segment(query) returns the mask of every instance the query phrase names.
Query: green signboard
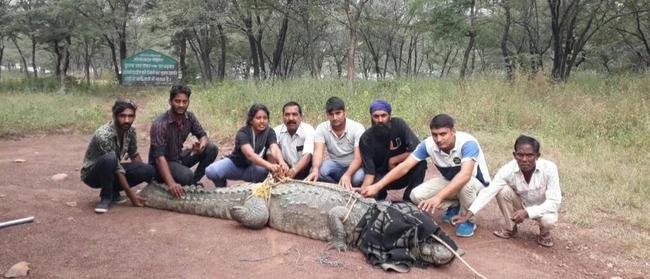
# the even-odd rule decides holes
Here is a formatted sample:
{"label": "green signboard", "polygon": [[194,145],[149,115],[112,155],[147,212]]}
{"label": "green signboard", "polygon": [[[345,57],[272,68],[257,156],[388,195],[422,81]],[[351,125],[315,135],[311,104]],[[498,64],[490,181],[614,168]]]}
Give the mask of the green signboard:
{"label": "green signboard", "polygon": [[129,85],[142,86],[149,85],[169,85],[177,82],[179,73],[178,72],[178,63],[170,57],[156,51],[147,48],[146,50],[127,58],[123,61],[122,68],[122,85]]}

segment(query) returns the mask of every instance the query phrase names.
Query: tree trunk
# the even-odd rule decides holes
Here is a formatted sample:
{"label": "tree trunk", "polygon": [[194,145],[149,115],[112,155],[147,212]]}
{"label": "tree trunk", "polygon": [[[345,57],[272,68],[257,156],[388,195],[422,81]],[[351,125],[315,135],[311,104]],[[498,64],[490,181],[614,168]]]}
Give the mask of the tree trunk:
{"label": "tree trunk", "polygon": [[67,35],[64,39],[64,57],[63,62],[64,62],[63,67],[63,71],[62,71],[64,79],[66,76],[67,78],[67,74],[70,64],[70,53],[71,39],[71,35]]}
{"label": "tree trunk", "polygon": [[449,64],[449,68],[448,66],[447,71],[445,75],[446,76],[448,76],[450,71],[454,64],[458,54],[459,50],[459,48],[456,48],[453,56],[450,63]]}
{"label": "tree trunk", "polygon": [[508,51],[507,43],[509,39],[509,31],[511,24],[511,20],[510,7],[508,2],[509,1],[505,0],[501,3],[505,13],[505,21],[503,33],[501,41],[501,49],[504,60],[506,71],[506,75],[508,80],[514,80],[514,67],[509,50]]}
{"label": "tree trunk", "polygon": [[187,83],[191,80],[189,76],[187,64],[186,60],[187,54],[187,31],[184,30],[176,32],[173,36],[173,43],[176,49],[177,54],[179,58],[179,69],[181,73],[181,82]]}
{"label": "tree trunk", "polygon": [[217,30],[219,35],[220,51],[220,57],[217,70],[217,77],[219,81],[221,81],[225,79],[225,75],[226,55],[226,37],[221,24],[217,24]]}
{"label": "tree trunk", "polygon": [[251,59],[252,63],[253,71],[253,77],[257,80],[260,76],[260,72],[258,56],[258,51],[255,38],[253,34],[252,25],[252,20],[250,15],[242,18],[245,28],[245,32],[249,43]]}
{"label": "tree trunk", "polygon": [[36,49],[37,43],[36,38],[35,36],[31,36],[31,47],[32,49],[31,64],[34,72],[33,73],[34,78],[38,78],[38,72],[36,64]]}
{"label": "tree trunk", "polygon": [[118,80],[118,83],[121,84],[121,77],[119,69],[120,66],[118,64],[116,50],[115,44],[113,42],[108,36],[104,35],[104,37],[111,51],[111,56],[114,72],[115,75]]}
{"label": "tree trunk", "polygon": [[69,44],[68,37],[64,38],[66,39],[61,40],[61,46],[56,45],[59,49],[59,53],[61,54],[61,62],[59,66],[62,68],[59,71],[60,75],[59,78],[60,86],[60,90],[63,91],[66,85],[66,74],[69,63]]}
{"label": "tree trunk", "polygon": [[[344,6],[348,21],[349,29],[349,42],[347,68],[348,71],[347,76],[348,81],[353,81],[355,78],[355,59],[356,55],[357,33],[357,24],[361,14],[363,7],[369,0],[361,0],[355,5],[350,2],[353,0],[345,0],[345,4]],[[357,6],[354,9],[353,6]]]}
{"label": "tree trunk", "polygon": [[450,47],[450,48],[445,55],[444,58],[442,66],[442,69],[440,73],[440,78],[444,77],[445,70],[450,57],[453,50],[454,49]]}
{"label": "tree trunk", "polygon": [[88,41],[87,37],[83,42],[84,50],[83,54],[84,68],[84,77],[86,85],[90,85],[90,74],[91,54],[91,50]]}
{"label": "tree trunk", "polygon": [[647,54],[650,56],[650,44],[649,44],[645,33],[643,30],[640,20],[640,14],[639,10],[635,8],[634,12],[635,20],[637,31],[639,35],[638,37],[641,41],[643,44]]}
{"label": "tree trunk", "polygon": [[347,77],[348,81],[353,81],[355,78],[355,73],[356,41],[357,39],[356,30],[354,30],[354,27],[350,27],[349,38],[350,42],[349,43],[347,59]]}
{"label": "tree trunk", "polygon": [[17,43],[16,39],[17,38],[13,37],[11,39],[19,54],[20,55],[23,66],[23,72],[28,80],[31,77],[28,71],[28,69],[26,59],[21,49]]}
{"label": "tree trunk", "polygon": [[316,54],[314,50],[314,41],[313,39],[312,26],[308,16],[305,21],[306,32],[307,38],[306,37],[308,52],[308,63],[310,71],[310,76],[313,78],[318,79],[320,75],[318,69],[316,61]]}
{"label": "tree trunk", "polygon": [[4,42],[4,38],[0,37],[0,82],[2,79],[2,66],[4,50],[5,47]]}
{"label": "tree trunk", "polygon": [[362,33],[362,35],[370,53],[373,61],[375,73],[376,75],[376,79],[380,79],[381,77],[381,69],[379,65],[380,61],[379,51],[375,49],[375,47],[370,39],[368,35],[366,35],[367,31],[366,33]]}
{"label": "tree trunk", "polygon": [[52,43],[52,49],[55,54],[56,58],[55,61],[55,76],[58,80],[60,77],[61,73],[60,68],[61,70],[62,57],[58,44],[59,44],[58,40],[54,40]]}
{"label": "tree trunk", "polygon": [[469,30],[465,33],[469,38],[468,44],[466,48],[463,56],[463,60],[461,65],[460,76],[461,80],[465,78],[466,73],[470,55],[475,43],[476,31],[474,27],[475,9],[475,0],[471,0],[470,16]]}
{"label": "tree trunk", "polygon": [[203,61],[201,57],[201,52],[194,42],[194,39],[190,40],[188,38],[187,42],[188,42],[197,62],[196,63],[199,67],[199,69],[201,73],[201,79],[205,79],[206,75],[205,70],[203,65]]}
{"label": "tree trunk", "polygon": [[[123,6],[123,16],[120,28],[117,32],[118,37],[119,55],[120,60],[119,61],[120,70],[122,66],[122,62],[127,58],[127,24],[129,5],[130,1],[123,1],[124,5]],[[122,75],[121,71],[118,76],[118,80],[121,85],[122,79]]]}
{"label": "tree trunk", "polygon": [[276,42],[271,65],[270,74],[273,76],[280,76],[279,67],[286,37],[287,32],[288,28],[288,23],[289,19],[288,14],[292,0],[287,0],[284,17],[283,18],[279,32]]}
{"label": "tree trunk", "polygon": [[257,55],[259,60],[259,65],[261,77],[263,79],[265,79],[267,75],[266,74],[265,60],[264,57],[263,44],[262,46],[263,32],[262,23],[258,14],[256,16],[258,26],[257,35],[255,40],[256,40]]}

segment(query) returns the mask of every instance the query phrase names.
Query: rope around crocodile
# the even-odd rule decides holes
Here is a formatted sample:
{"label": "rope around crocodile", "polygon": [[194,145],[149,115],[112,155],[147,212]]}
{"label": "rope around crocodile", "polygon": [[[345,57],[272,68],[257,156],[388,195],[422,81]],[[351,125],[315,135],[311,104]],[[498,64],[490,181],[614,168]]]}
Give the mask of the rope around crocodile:
{"label": "rope around crocodile", "polygon": [[[269,174],[267,178],[262,182],[258,183],[246,200],[255,197],[259,197],[263,198],[266,202],[268,207],[270,206],[271,198],[271,191],[274,186],[291,181],[292,179],[285,176],[279,176],[275,177]],[[430,234],[433,238],[444,246],[450,251],[471,271],[480,278],[484,279],[488,278],[481,274],[477,271],[463,259],[460,255],[441,239],[434,234]],[[347,213],[342,221],[344,223],[346,222],[352,209],[358,200],[359,199],[351,195],[346,204]]]}

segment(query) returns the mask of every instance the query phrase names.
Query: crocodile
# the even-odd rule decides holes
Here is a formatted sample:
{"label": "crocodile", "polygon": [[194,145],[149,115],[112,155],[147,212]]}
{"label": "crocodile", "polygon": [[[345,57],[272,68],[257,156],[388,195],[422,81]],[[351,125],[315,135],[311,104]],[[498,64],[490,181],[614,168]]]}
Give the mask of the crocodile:
{"label": "crocodile", "polygon": [[[356,246],[359,239],[358,225],[371,208],[388,206],[390,202],[378,202],[373,199],[364,197],[354,192],[348,191],[334,184],[315,182],[317,183],[291,180],[278,183],[246,183],[231,187],[208,190],[195,186],[184,186],[185,195],[179,199],[174,199],[170,194],[166,185],[153,182],[143,188],[138,194],[146,199],[145,205],[149,207],[237,221],[246,227],[257,229],[269,226],[277,230],[328,242],[328,248],[345,251]],[[419,263],[441,265],[451,262],[455,255],[436,240],[428,239],[422,243],[410,243],[410,253]]]}

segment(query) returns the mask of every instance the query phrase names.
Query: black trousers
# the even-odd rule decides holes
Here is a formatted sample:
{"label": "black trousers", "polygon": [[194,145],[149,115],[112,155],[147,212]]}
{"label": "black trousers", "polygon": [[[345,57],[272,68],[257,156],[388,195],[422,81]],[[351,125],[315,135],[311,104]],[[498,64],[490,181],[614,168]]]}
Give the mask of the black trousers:
{"label": "black trousers", "polygon": [[[391,183],[385,187],[380,191],[376,197],[377,200],[382,200],[386,199],[387,195],[387,190],[405,189],[403,196],[403,201],[410,201],[410,194],[413,188],[423,183],[424,178],[426,174],[427,166],[426,160],[422,160],[415,166],[405,175],[399,179]],[[375,183],[385,176],[385,173],[379,174],[379,173],[375,175],[373,183]]]}
{"label": "black trousers", "polygon": [[[203,153],[182,157],[180,161],[168,161],[169,170],[175,182],[181,185],[194,185],[198,183],[205,174],[205,169],[216,159],[218,152],[218,146],[212,143],[209,143]],[[164,181],[156,168],[155,180],[163,182]],[[199,163],[195,171],[192,171],[190,168]],[[155,161],[149,163],[155,165]]]}
{"label": "black trousers", "polygon": [[[122,189],[115,173],[117,169],[118,160],[115,152],[110,152],[100,157],[95,164],[90,170],[88,176],[82,181],[92,188],[100,188],[100,199],[111,199],[118,194]],[[154,175],[155,171],[152,165],[140,162],[131,162],[129,163],[123,163],[122,166],[126,172],[125,174],[128,184],[132,187],[143,182],[149,182]]]}

